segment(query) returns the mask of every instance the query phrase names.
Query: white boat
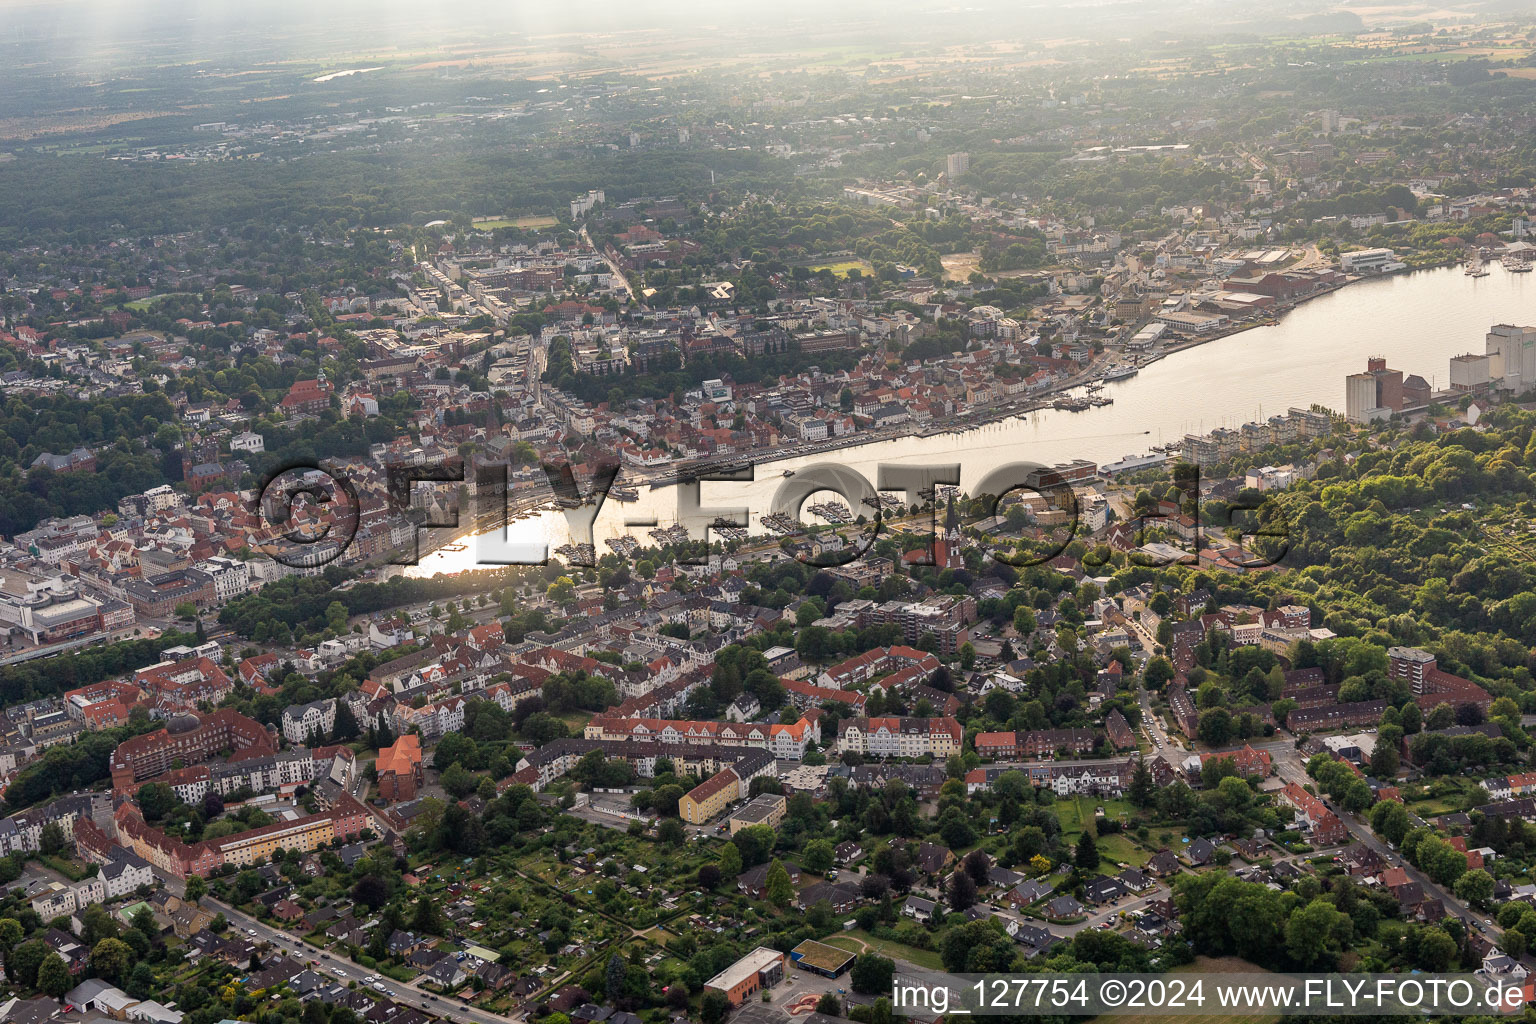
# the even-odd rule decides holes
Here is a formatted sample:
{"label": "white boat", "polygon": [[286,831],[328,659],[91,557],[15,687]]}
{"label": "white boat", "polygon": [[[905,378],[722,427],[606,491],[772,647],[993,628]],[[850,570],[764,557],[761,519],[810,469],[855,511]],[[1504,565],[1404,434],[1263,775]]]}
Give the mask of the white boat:
{"label": "white boat", "polygon": [[1139,373],[1139,367],[1132,365],[1125,365],[1106,372],[1103,378],[1104,381],[1115,381],[1133,377]]}

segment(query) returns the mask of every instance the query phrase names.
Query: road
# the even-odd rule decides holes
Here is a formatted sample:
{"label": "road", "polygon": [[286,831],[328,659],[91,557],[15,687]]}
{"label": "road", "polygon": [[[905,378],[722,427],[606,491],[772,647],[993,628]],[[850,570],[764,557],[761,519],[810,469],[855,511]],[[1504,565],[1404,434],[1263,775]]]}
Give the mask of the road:
{"label": "road", "polygon": [[[1491,940],[1495,940],[1498,932],[1493,919],[1472,910],[1453,894],[1433,881],[1375,835],[1359,815],[1334,807],[1330,800],[1329,805],[1355,840],[1370,848],[1387,864],[1403,868],[1411,880],[1419,883],[1426,897],[1440,900],[1448,913],[1457,916],[1479,928]],[[1253,745],[1255,749],[1265,750],[1270,753],[1277,777],[1303,786],[1311,782],[1305,771],[1305,757],[1295,746],[1294,740],[1287,735],[1285,740]]]}
{"label": "road", "polygon": [[619,267],[604,253],[596,249],[591,240],[587,227],[583,225],[580,234],[581,240],[603,259],[610,272],[624,291],[628,301],[635,301],[637,297],[623,270]]}
{"label": "road", "polygon": [[1072,924],[1062,925],[1055,922],[1016,917],[1021,923],[1039,925],[1043,924],[1057,934],[1069,939],[1080,931],[1102,927],[1115,922],[1121,913],[1132,913],[1145,909],[1151,901],[1169,898],[1171,890],[1160,882],[1155,889],[1127,900],[1123,897],[1120,902],[1110,904],[1096,910],[1082,921]]}
{"label": "road", "polygon": [[1152,706],[1149,692],[1142,686],[1138,686],[1138,698],[1141,708],[1141,724],[1153,741],[1155,753],[1169,759],[1176,771],[1178,766],[1174,763],[1184,751],[1182,745],[1169,737]]}
{"label": "road", "polygon": [[399,982],[381,975],[376,982],[364,986],[363,979],[375,973],[336,952],[322,952],[284,931],[274,928],[210,896],[202,899],[201,904],[221,912],[236,930],[290,953],[302,960],[318,962],[320,971],[338,978],[344,984],[353,980],[378,995],[384,995],[396,1002],[451,1021],[479,1024],[506,1024],[510,1021],[523,1021],[522,1017],[507,1017],[463,1005],[456,998],[431,994],[410,983]]}

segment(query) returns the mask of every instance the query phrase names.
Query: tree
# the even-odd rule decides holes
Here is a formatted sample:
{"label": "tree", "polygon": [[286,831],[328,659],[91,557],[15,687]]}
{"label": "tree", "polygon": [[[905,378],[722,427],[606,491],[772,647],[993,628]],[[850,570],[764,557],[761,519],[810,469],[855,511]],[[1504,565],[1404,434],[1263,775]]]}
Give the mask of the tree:
{"label": "tree", "polygon": [[1018,830],[1013,842],[1013,855],[1016,862],[1022,863],[1039,854],[1046,848],[1046,835],[1041,827],[1034,825],[1028,825]]}
{"label": "tree", "polygon": [[191,875],[187,878],[184,890],[186,901],[195,904],[205,896],[207,891],[206,883],[202,876]]}
{"label": "tree", "polygon": [[11,953],[24,937],[25,933],[21,923],[12,917],[0,918],[0,950],[1,958],[8,960]]}
{"label": "tree", "polygon": [[147,820],[156,821],[164,819],[178,803],[178,799],[174,791],[165,783],[153,782],[140,787],[136,795],[139,808]]}
{"label": "tree", "polygon": [[1187,818],[1193,810],[1196,803],[1194,793],[1184,781],[1175,781],[1174,783],[1160,790],[1157,797],[1157,806],[1159,813],[1168,818],[1177,819]]}
{"label": "tree", "polygon": [[390,884],[382,877],[373,873],[362,875],[352,887],[351,896],[353,902],[372,910],[377,910],[389,900],[392,891]]}
{"label": "tree", "polygon": [[1292,913],[1285,926],[1286,949],[1291,958],[1304,967],[1309,967],[1340,950],[1352,933],[1352,925],[1349,918],[1326,900],[1319,898]]}
{"label": "tree", "polygon": [[940,953],[945,969],[953,973],[993,973],[1008,970],[1014,962],[1016,946],[1003,930],[996,918],[968,922],[947,930],[942,938]]}
{"label": "tree", "polygon": [[1479,868],[1467,872],[1455,881],[1454,890],[1459,898],[1480,909],[1486,909],[1491,901],[1494,889],[1494,881],[1486,870]]}
{"label": "tree", "polygon": [[806,871],[818,874],[824,873],[832,867],[835,852],[832,842],[827,839],[816,839],[807,843],[802,854],[801,862],[802,868]]}
{"label": "tree", "polygon": [[455,799],[462,799],[475,791],[479,781],[477,777],[465,769],[463,765],[456,761],[447,767],[440,777],[440,781],[445,791]]}
{"label": "tree", "polygon": [[986,884],[991,867],[991,859],[984,850],[977,849],[966,855],[962,862],[963,869],[978,887]]}
{"label": "tree", "polygon": [[782,909],[788,908],[793,901],[795,893],[787,871],[778,859],[773,859],[765,879],[766,897],[771,904]]}
{"label": "tree", "polygon": [[1385,800],[1378,803],[1370,813],[1371,828],[1381,837],[1396,846],[1401,845],[1410,827],[1410,819],[1406,809],[1399,801]]}
{"label": "tree", "polygon": [[1073,861],[1075,866],[1080,870],[1087,872],[1097,871],[1100,861],[1100,857],[1094,837],[1090,830],[1086,829],[1081,835],[1075,847]]}
{"label": "tree", "polygon": [[1456,722],[1455,712],[1449,703],[1443,702],[1434,707],[1424,721],[1424,727],[1429,730],[1436,731],[1448,728]]}
{"label": "tree", "polygon": [[1199,739],[1210,746],[1223,746],[1232,737],[1233,727],[1231,715],[1225,708],[1213,708],[1201,714],[1197,731]]}
{"label": "tree", "polygon": [[667,846],[681,846],[685,840],[685,832],[682,822],[676,818],[668,818],[661,821],[658,827],[658,840]]}
{"label": "tree", "polygon": [[966,910],[976,902],[977,892],[976,884],[967,872],[962,869],[957,869],[951,875],[948,881],[947,892],[949,905],[951,909],[958,912]]}
{"label": "tree", "polygon": [[1156,786],[1150,769],[1142,758],[1138,756],[1127,794],[1134,807],[1145,808],[1152,806],[1156,798]]}
{"label": "tree", "polygon": [[360,735],[361,729],[349,703],[344,699],[338,701],[336,716],[332,732],[332,739],[337,742],[345,742],[355,739]]}
{"label": "tree", "polygon": [[1418,935],[1416,964],[1422,969],[1433,972],[1442,972],[1448,969],[1455,960],[1458,954],[1457,942],[1439,927],[1425,927]]}
{"label": "tree", "polygon": [[675,784],[669,784],[658,787],[653,793],[653,808],[659,815],[675,817],[678,813],[678,802],[684,794],[682,787]]}
{"label": "tree", "polygon": [[39,940],[34,939],[16,946],[6,961],[5,966],[8,977],[20,988],[29,989],[37,987],[38,969],[46,956],[55,955],[49,947]]}
{"label": "tree", "polygon": [[605,994],[610,1001],[615,1001],[623,995],[625,972],[625,964],[623,958],[616,952],[610,955],[605,968]]}
{"label": "tree", "polygon": [[125,979],[132,965],[133,959],[132,951],[125,942],[114,938],[104,938],[97,942],[90,955],[90,966],[97,976],[116,983]]}
{"label": "tree", "polygon": [[895,966],[892,960],[873,953],[863,953],[855,958],[851,971],[850,980],[853,991],[867,995],[889,994]]}
{"label": "tree", "polygon": [[443,922],[441,913],[433,900],[423,894],[416,900],[411,926],[411,930],[418,933],[435,934],[441,934],[443,930]]}
{"label": "tree", "polygon": [[776,841],[776,836],[772,828],[766,825],[753,825],[738,830],[730,845],[734,845],[740,854],[742,864],[746,866],[756,866],[769,861]]}
{"label": "tree", "polygon": [[738,847],[733,843],[726,843],[721,851],[719,863],[719,871],[724,878],[734,881],[743,869],[743,861]]}
{"label": "tree", "polygon": [[75,983],[66,963],[60,955],[51,950],[38,967],[36,987],[45,994],[56,999],[61,998],[73,987]]}
{"label": "tree", "polygon": [[61,825],[57,822],[49,822],[42,827],[39,841],[41,852],[49,856],[54,856],[63,851],[67,843],[67,838]]}
{"label": "tree", "polygon": [[822,994],[817,1003],[816,1008],[817,1012],[829,1017],[840,1017],[842,1013],[842,1005],[835,993],[829,991]]}
{"label": "tree", "polygon": [[951,807],[943,812],[938,823],[940,836],[951,850],[963,848],[976,841],[975,831],[965,813],[959,807]]}
{"label": "tree", "polygon": [[1400,757],[1396,743],[1380,738],[1375,745],[1370,762],[1370,774],[1385,784],[1391,784],[1396,777],[1400,763]]}
{"label": "tree", "polygon": [[1155,691],[1160,690],[1174,677],[1175,673],[1172,663],[1167,657],[1157,656],[1149,660],[1144,671],[1144,681],[1147,688]]}
{"label": "tree", "polygon": [[704,1024],[723,1024],[730,1010],[730,1003],[724,993],[714,989],[709,989],[704,992],[701,1002],[701,1018]]}

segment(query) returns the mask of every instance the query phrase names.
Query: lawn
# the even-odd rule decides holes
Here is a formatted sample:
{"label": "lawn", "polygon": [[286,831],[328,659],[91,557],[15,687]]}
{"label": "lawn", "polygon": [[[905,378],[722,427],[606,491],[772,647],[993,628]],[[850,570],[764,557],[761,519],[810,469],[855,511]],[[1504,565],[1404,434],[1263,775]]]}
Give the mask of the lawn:
{"label": "lawn", "polygon": [[[938,951],[923,950],[890,941],[879,939],[859,928],[823,939],[824,943],[856,953],[873,951],[885,956],[902,960],[930,970],[943,970],[943,963]],[[861,940],[868,947],[862,946],[857,940]]]}
{"label": "lawn", "polygon": [[[1094,1018],[1097,1024],[1154,1024],[1174,1020],[1204,1024],[1268,1024],[1281,1019],[1280,1015],[1254,1012],[1221,1012],[1218,1008],[1218,1012],[1181,1014],[1175,1016],[1122,1013],[1105,1014]],[[1213,983],[1227,983],[1224,979],[1212,976],[1239,974],[1265,974],[1272,973],[1236,957],[1212,958],[1199,956],[1193,963],[1178,967],[1169,972],[1169,977],[1182,977],[1191,984],[1197,976],[1209,979],[1203,987],[1206,1007],[1211,1007],[1215,999]]]}
{"label": "lawn", "polygon": [[495,217],[491,218],[478,218],[473,221],[473,227],[478,230],[493,230],[505,228],[514,228],[538,230],[556,226],[559,222],[557,217],[545,215],[514,218]]}
{"label": "lawn", "polygon": [[1060,821],[1063,833],[1075,836],[1083,831],[1084,827],[1082,812],[1077,798],[1071,799],[1059,799],[1052,805],[1052,809]]}
{"label": "lawn", "polygon": [[587,723],[594,717],[594,712],[582,711],[578,710],[555,716],[571,730],[574,735],[580,736]]}
{"label": "lawn", "polygon": [[1097,839],[1097,845],[1102,861],[1113,863],[1117,862],[1128,864],[1134,867],[1142,867],[1152,855],[1144,849],[1136,845],[1124,835],[1117,834]]}
{"label": "lawn", "polygon": [[144,299],[132,301],[125,304],[125,308],[139,312],[145,312],[161,300],[174,296],[184,296],[197,294],[189,292],[171,292],[151,296]]}
{"label": "lawn", "polygon": [[814,274],[824,269],[830,270],[838,277],[847,277],[850,270],[859,270],[863,276],[872,276],[874,272],[872,265],[862,260],[855,259],[836,262],[812,264],[809,268]]}
{"label": "lawn", "polygon": [[1052,806],[1061,824],[1063,833],[1075,836],[1083,831],[1087,823],[1092,821],[1097,808],[1102,807],[1107,817],[1128,822],[1134,810],[1128,801],[1121,799],[1107,799],[1085,796],[1057,799]]}
{"label": "lawn", "polygon": [[1469,780],[1446,777],[1435,780],[1427,789],[1432,795],[1419,799],[1407,799],[1404,804],[1414,813],[1422,817],[1429,817],[1461,810],[1466,792],[1476,784]]}

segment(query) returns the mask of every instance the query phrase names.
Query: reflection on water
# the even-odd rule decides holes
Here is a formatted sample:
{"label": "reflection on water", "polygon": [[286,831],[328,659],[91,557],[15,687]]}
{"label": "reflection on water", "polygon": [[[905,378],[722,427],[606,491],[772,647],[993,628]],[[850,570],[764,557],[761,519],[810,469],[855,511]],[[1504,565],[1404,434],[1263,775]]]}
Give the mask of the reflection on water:
{"label": "reflection on water", "polygon": [[[1105,385],[1114,404],[1077,413],[1047,410],[949,435],[885,441],[759,466],[753,483],[702,483],[702,504],[754,509],[753,532],[760,530],[756,515],[771,509],[774,492],[785,483],[783,471],[826,461],[854,468],[874,482],[879,463],[959,463],[965,489],[992,470],[1015,461],[1055,463],[1081,458],[1103,463],[1196,433],[1229,427],[1317,403],[1343,411],[1345,375],[1363,370],[1368,356],[1384,355],[1392,368],[1421,375],[1438,389],[1447,383],[1447,359],[1460,353],[1483,351],[1485,331],[1494,323],[1536,323],[1536,275],[1511,275],[1494,263],[1487,278],[1469,278],[1456,266],[1360,282],[1303,304],[1276,326],[1259,327],[1169,356],[1130,379]],[[603,504],[594,528],[599,556],[609,550],[604,540],[626,534],[651,545],[647,527],[625,528],[626,521],[655,520],[664,526],[678,521],[675,490],[641,487],[638,502]],[[514,523],[510,540],[526,544],[546,540],[551,550],[571,539],[563,513],[553,511]],[[464,551],[437,551],[407,572],[426,576],[476,567],[476,546],[472,540]]]}

